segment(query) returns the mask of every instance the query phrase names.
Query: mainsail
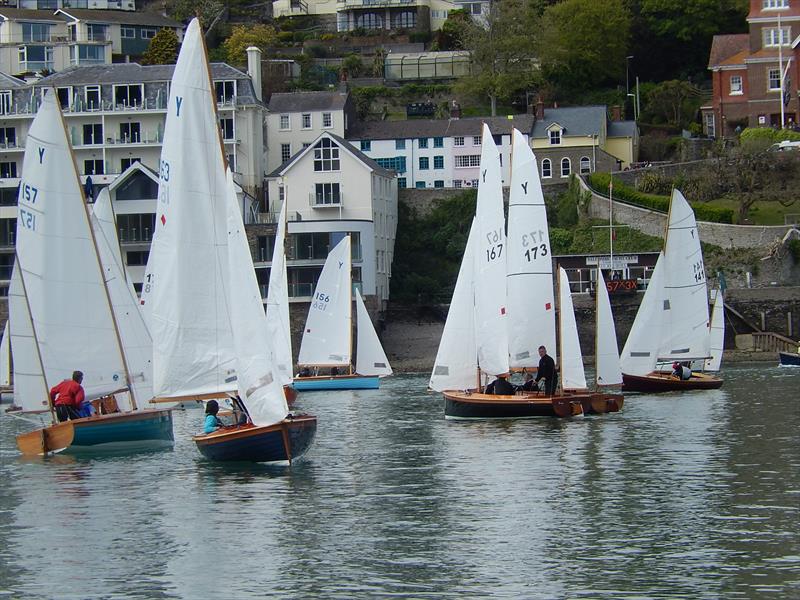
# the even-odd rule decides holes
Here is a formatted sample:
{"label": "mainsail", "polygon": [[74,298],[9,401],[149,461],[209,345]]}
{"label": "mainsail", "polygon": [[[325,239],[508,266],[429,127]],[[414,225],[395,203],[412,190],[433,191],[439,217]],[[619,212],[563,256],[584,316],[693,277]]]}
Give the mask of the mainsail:
{"label": "mainsail", "polygon": [[563,268],[559,267],[559,327],[561,360],[560,364],[561,386],[562,390],[573,389],[583,389],[587,388],[577,328],[568,276]]}
{"label": "mainsail", "polygon": [[613,316],[608,291],[601,271],[598,267],[597,273],[596,292],[596,330],[595,347],[596,369],[596,382],[598,386],[609,385],[618,385],[622,383],[622,375],[620,365],[620,359]]}
{"label": "mainsail", "polygon": [[652,372],[656,365],[657,359],[657,351],[662,328],[661,318],[663,301],[662,297],[663,287],[664,256],[662,251],[658,258],[625,344],[620,360],[623,373],[633,375],[646,375]]}
{"label": "mainsail", "polygon": [[514,128],[513,133],[510,196],[508,219],[508,242],[507,277],[510,363],[512,367],[537,367],[539,358],[537,350],[540,345],[544,345],[555,360],[556,356],[555,318],[552,264],[546,208],[535,157],[523,135]]}
{"label": "mainsail", "polygon": [[286,231],[287,203],[285,201],[281,209],[271,266],[268,289],[266,315],[274,358],[274,364],[278,377],[283,385],[290,385],[293,380],[293,366],[287,272],[284,246]]}
{"label": "mainsail", "polygon": [[345,236],[329,253],[319,279],[311,302],[297,362],[301,365],[336,366],[349,366],[351,361],[352,311],[351,252],[350,236]]}
{"label": "mainsail", "polygon": [[720,369],[724,346],[725,329],[724,310],[724,298],[721,290],[717,290],[712,312],[710,336],[710,353],[711,357],[705,361],[704,368],[708,371],[719,371]]}
{"label": "mainsail", "polygon": [[387,376],[392,374],[392,370],[373,325],[359,290],[356,288],[357,326],[357,349],[356,374],[370,376]]}

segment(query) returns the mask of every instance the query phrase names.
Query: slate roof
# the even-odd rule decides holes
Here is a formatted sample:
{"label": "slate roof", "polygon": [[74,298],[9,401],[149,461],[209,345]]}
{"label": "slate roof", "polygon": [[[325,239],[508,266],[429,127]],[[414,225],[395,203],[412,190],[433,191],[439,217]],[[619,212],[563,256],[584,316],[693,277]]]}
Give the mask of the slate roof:
{"label": "slate roof", "polygon": [[17,78],[7,74],[0,72],[0,89],[22,88],[28,86],[25,82]]}
{"label": "slate roof", "polygon": [[181,28],[184,26],[179,22],[156,13],[149,12],[131,11],[99,10],[82,9],[62,8],[55,12],[80,21],[98,23],[117,23],[129,25],[157,26],[162,27]]}
{"label": "slate roof", "polygon": [[330,110],[340,110],[344,107],[347,97],[347,93],[320,91],[308,91],[304,92],[280,93],[272,94],[268,106],[268,111],[277,113]]}
{"label": "slate roof", "polygon": [[22,9],[7,7],[2,7],[0,10],[0,17],[6,20],[44,21],[59,23],[63,22],[63,18],[57,16],[53,10],[44,10]]}
{"label": "slate roof", "polygon": [[610,137],[635,137],[637,132],[637,126],[635,121],[610,121],[608,125],[607,136]]}
{"label": "slate roof", "polygon": [[476,136],[481,136],[483,122],[488,125],[493,135],[511,134],[512,128],[517,128],[523,133],[530,134],[534,121],[534,115],[519,114],[510,119],[506,116],[498,117],[475,117],[455,119],[414,119],[395,121],[356,122],[348,131],[348,138],[358,140],[362,139],[377,140],[420,138],[429,137]]}
{"label": "slate roof", "polygon": [[747,56],[749,49],[749,34],[730,34],[728,35],[717,35],[713,36],[708,68],[712,69],[723,64],[735,55],[742,53]]}
{"label": "slate roof", "polygon": [[601,135],[603,125],[607,119],[606,107],[601,105],[588,106],[555,108],[544,108],[544,119],[535,122],[532,137],[542,139],[548,137],[547,128],[555,122],[565,129],[565,136],[584,136]]}
{"label": "slate roof", "polygon": [[[114,63],[116,64],[81,66],[74,66],[48,76],[37,82],[37,86],[54,86],[62,83],[72,85],[130,83],[167,82],[171,80],[175,65],[151,65],[143,66],[136,63]],[[229,79],[242,80],[249,80],[249,75],[225,63],[211,63],[211,69],[212,79],[217,80]]]}

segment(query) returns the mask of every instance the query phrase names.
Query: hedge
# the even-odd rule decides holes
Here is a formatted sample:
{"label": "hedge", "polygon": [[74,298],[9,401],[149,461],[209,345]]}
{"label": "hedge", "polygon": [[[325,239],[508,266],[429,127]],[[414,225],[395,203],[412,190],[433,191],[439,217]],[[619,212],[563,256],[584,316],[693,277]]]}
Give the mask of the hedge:
{"label": "hedge", "polygon": [[[670,200],[668,197],[642,193],[628,186],[615,178],[613,186],[613,196],[616,200],[666,213],[669,211]],[[695,213],[696,219],[700,221],[715,222],[731,224],[733,220],[734,214],[732,209],[715,207],[702,203],[690,203]],[[589,175],[588,180],[589,186],[595,191],[604,195],[608,195],[609,182],[611,176],[607,173],[596,172]]]}

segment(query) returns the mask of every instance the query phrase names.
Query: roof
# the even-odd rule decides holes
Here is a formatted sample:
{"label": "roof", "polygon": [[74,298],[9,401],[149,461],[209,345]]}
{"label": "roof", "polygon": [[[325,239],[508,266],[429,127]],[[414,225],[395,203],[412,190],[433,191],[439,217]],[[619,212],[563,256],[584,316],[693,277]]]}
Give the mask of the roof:
{"label": "roof", "polygon": [[637,125],[635,121],[610,121],[608,125],[607,137],[635,137],[637,133],[638,129]]}
{"label": "roof", "polygon": [[181,23],[157,13],[107,10],[98,10],[63,8],[56,11],[57,14],[62,14],[67,17],[77,20],[88,22],[101,23],[118,23],[128,25],[137,25],[179,28],[184,27]]}
{"label": "roof", "polygon": [[0,17],[6,20],[21,21],[36,21],[63,22],[63,19],[56,15],[53,10],[39,10],[2,7],[0,10]]}
{"label": "roof", "polygon": [[[726,35],[716,35],[713,37],[708,68],[713,69],[714,67],[723,65],[727,61],[736,55],[744,52],[743,59],[749,51],[749,34],[728,34]],[[735,65],[740,63],[731,63]]]}
{"label": "roof", "polygon": [[347,97],[347,93],[320,91],[307,91],[305,92],[277,93],[272,94],[268,106],[269,112],[294,112],[309,111],[332,110],[339,110],[344,107]]}
{"label": "roof", "polygon": [[341,147],[367,166],[377,174],[386,177],[393,177],[394,171],[386,169],[357,149],[345,139],[330,132],[324,132],[307,147],[296,153],[272,172],[267,175],[268,178],[273,178],[281,176],[285,171],[303,155],[308,152],[312,151],[317,141],[324,137],[329,137],[338,143]]}
{"label": "roof", "polygon": [[137,160],[137,161],[132,164],[109,184],[109,189],[114,190],[124,183],[135,173],[140,172],[145,174],[157,184],[159,181],[159,174],[151,168]]}
{"label": "roof", "polygon": [[478,136],[482,135],[482,126],[485,122],[494,135],[511,134],[512,128],[516,128],[526,134],[530,134],[535,120],[533,115],[523,114],[517,114],[510,119],[506,116],[498,117],[475,117],[455,119],[414,119],[395,121],[356,122],[350,129],[347,138],[376,140],[389,139],[404,139],[433,137]]}
{"label": "roof", "polygon": [[[118,63],[114,64],[85,66],[74,66],[48,76],[37,82],[37,86],[52,86],[64,83],[70,85],[128,83],[167,82],[171,80],[175,65],[153,65],[143,66],[136,63]],[[211,74],[213,80],[233,79],[249,81],[249,75],[225,63],[211,63]]]}
{"label": "roof", "polygon": [[565,129],[567,136],[583,136],[602,135],[604,125],[607,119],[607,108],[603,105],[594,105],[590,106],[553,108],[544,108],[544,119],[535,123],[533,130],[532,137],[537,138],[548,138],[547,128],[556,123]]}
{"label": "roof", "polygon": [[26,87],[28,85],[23,81],[10,75],[0,72],[0,89],[5,89]]}

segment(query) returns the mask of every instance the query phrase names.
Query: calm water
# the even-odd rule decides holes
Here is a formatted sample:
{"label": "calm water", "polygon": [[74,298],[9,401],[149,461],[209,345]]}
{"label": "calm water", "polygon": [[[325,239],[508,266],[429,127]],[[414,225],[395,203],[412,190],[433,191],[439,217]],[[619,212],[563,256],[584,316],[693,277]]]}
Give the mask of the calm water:
{"label": "calm water", "polygon": [[201,423],[199,410],[175,414],[175,451],[115,458],[20,460],[12,436],[25,426],[5,416],[0,419],[0,594],[16,598],[230,598],[477,597],[540,598],[800,598],[800,371],[759,366],[726,369],[722,391],[629,397],[621,414],[576,419],[473,423],[445,422],[440,395],[425,392],[426,377],[401,376],[388,379],[380,391],[303,394],[301,406],[319,416],[318,437],[307,459],[289,469],[218,465],[203,460],[188,437]]}

